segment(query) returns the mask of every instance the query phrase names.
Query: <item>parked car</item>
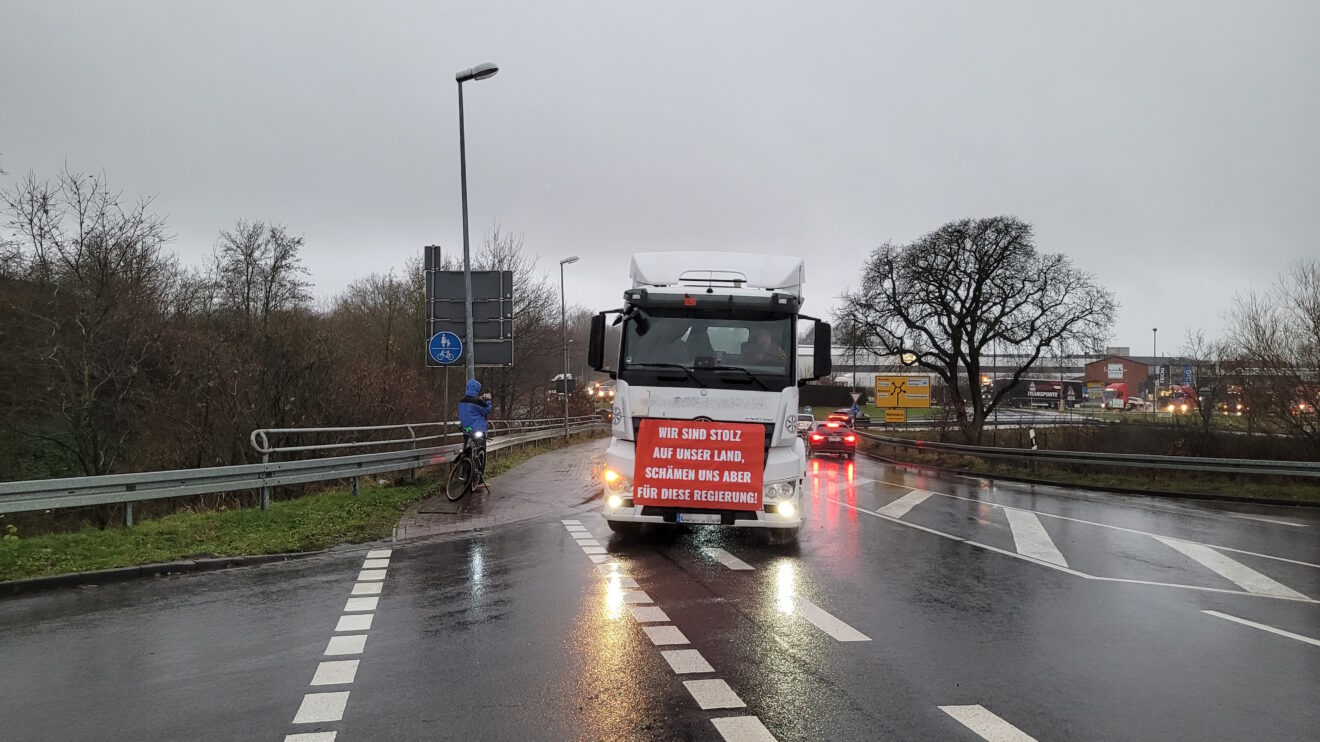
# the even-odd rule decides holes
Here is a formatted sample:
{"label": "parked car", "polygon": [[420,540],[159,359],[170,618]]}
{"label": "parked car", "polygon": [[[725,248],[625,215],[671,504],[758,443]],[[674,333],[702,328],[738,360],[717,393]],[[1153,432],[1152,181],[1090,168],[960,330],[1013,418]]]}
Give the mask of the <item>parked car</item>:
{"label": "parked car", "polygon": [[821,455],[836,455],[851,459],[855,457],[857,442],[857,435],[846,423],[831,419],[823,422],[815,422],[810,429],[806,437],[807,457]]}

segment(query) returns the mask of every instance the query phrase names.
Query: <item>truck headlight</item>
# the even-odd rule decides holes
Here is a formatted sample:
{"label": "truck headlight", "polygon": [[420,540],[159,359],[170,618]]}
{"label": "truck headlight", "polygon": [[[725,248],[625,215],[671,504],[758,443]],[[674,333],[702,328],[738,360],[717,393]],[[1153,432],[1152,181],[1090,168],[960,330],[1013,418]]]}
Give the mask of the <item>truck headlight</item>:
{"label": "truck headlight", "polygon": [[787,500],[781,502],[776,506],[776,511],[780,516],[787,517],[792,517],[795,513],[795,508],[792,502]]}
{"label": "truck headlight", "polygon": [[783,481],[773,482],[766,484],[763,490],[763,498],[765,502],[773,502],[792,499],[795,489],[794,480]]}
{"label": "truck headlight", "polygon": [[618,495],[631,494],[633,485],[631,479],[612,469],[606,469],[604,473],[604,481],[607,492],[611,494]]}

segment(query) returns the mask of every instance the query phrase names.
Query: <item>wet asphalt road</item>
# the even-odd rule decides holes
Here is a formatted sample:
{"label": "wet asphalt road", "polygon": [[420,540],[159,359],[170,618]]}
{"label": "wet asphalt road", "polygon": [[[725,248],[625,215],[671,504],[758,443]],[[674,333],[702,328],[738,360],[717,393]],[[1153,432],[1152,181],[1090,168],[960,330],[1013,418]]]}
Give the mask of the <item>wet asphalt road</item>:
{"label": "wet asphalt road", "polygon": [[[22,740],[116,739],[189,740],[326,740],[523,740],[772,739],[787,740],[1303,740],[1320,733],[1320,512],[1277,508],[1222,508],[911,473],[874,463],[813,462],[805,528],[797,547],[773,546],[747,533],[706,529],[615,537],[590,507],[543,520],[431,542],[381,545],[368,564],[366,548],[284,564],[0,600],[0,738]],[[351,681],[308,685],[316,673],[334,682],[355,661]]]}

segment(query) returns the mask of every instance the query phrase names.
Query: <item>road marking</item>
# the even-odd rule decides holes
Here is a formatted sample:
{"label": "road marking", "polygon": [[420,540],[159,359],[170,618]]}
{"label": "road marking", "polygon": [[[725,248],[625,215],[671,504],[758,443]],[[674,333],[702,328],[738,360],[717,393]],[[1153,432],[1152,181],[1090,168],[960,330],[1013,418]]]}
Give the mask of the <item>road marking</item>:
{"label": "road marking", "polygon": [[897,519],[902,517],[914,507],[929,498],[932,493],[924,490],[916,489],[875,511],[879,514]]}
{"label": "road marking", "polygon": [[698,650],[691,649],[683,650],[667,650],[660,652],[676,674],[710,673],[714,671],[713,667],[708,663]]}
{"label": "road marking", "polygon": [[807,600],[799,600],[797,607],[797,612],[813,624],[837,640],[842,642],[865,641],[870,641],[869,637]]}
{"label": "road marking", "polygon": [[608,555],[604,554],[589,554],[587,555],[593,563],[599,564],[604,562],[608,560]]}
{"label": "road marking", "polygon": [[372,611],[376,610],[379,599],[378,597],[353,597],[348,599],[343,612],[355,612]]}
{"label": "road marking", "polygon": [[1298,599],[1308,599],[1304,595],[1204,545],[1165,537],[1155,536],[1156,540],[1178,551],[1250,592],[1259,594],[1276,595]]}
{"label": "road marking", "polygon": [[370,613],[360,613],[341,616],[335,629],[336,632],[358,631],[366,631],[370,630],[372,623],[374,614]]}
{"label": "road marking", "polygon": [[[939,536],[977,548],[983,549],[1085,579],[1108,582],[1174,588],[1198,591],[1320,604],[1320,600],[1282,595],[1244,592],[1239,590],[1126,578],[1098,576],[1034,559],[1014,552],[993,547],[946,533],[882,515],[867,509],[860,508],[837,499],[826,497],[826,501],[897,524]],[[1289,562],[1293,560],[1248,552],[1243,553]],[[1104,526],[1149,536],[1155,535],[1118,527]],[[984,502],[948,495],[941,495],[976,502]],[[1299,562],[1292,562],[1306,566],[1320,566]],[[1037,515],[1049,515],[1038,511]],[[1077,520],[1069,518],[1062,518],[1068,520]]]}
{"label": "road marking", "polygon": [[324,655],[331,656],[361,654],[364,650],[364,646],[367,637],[366,633],[357,635],[331,636]]}
{"label": "road marking", "polygon": [[583,546],[581,547],[586,554],[591,555],[604,555],[606,552],[605,548],[597,545],[598,546]]}
{"label": "road marking", "polygon": [[382,549],[378,550],[372,550],[367,553],[366,558],[371,559],[389,558],[392,553],[392,549]]}
{"label": "road marking", "polygon": [[1004,511],[1009,523],[1018,553],[1046,562],[1064,567],[1068,566],[1067,561],[1059,551],[1035,514],[1028,511],[1008,509]]}
{"label": "road marking", "polygon": [[359,659],[347,660],[324,661],[319,664],[310,685],[316,686],[353,683],[359,664]]}
{"label": "road marking", "polygon": [[1226,614],[1211,610],[1203,610],[1203,613],[1269,632],[1320,647],[1320,640],[1273,627],[1263,624]]}
{"label": "road marking", "polygon": [[362,569],[358,575],[357,580],[362,581],[381,581],[385,579],[387,570],[383,569]]}
{"label": "road marking", "polygon": [[1036,742],[1036,740],[982,706],[978,705],[966,705],[962,706],[939,706],[940,709],[988,742]]}
{"label": "road marking", "polygon": [[708,679],[706,680],[694,680],[684,681],[684,685],[703,710],[729,708],[744,708],[746,705],[742,700],[729,686],[723,679]]}
{"label": "road marking", "polygon": [[383,569],[388,567],[390,561],[387,557],[383,559],[366,559],[362,565],[363,569]]}
{"label": "road marking", "polygon": [[609,576],[609,580],[613,583],[617,583],[617,586],[622,589],[635,589],[639,587],[638,583],[631,577],[619,573],[615,573]]}
{"label": "road marking", "polygon": [[643,629],[652,641],[654,645],[659,646],[688,644],[690,643],[683,633],[677,627],[670,625],[663,625],[661,626],[642,626]]}
{"label": "road marking", "polygon": [[722,717],[711,720],[725,742],[777,742],[776,738],[767,730],[756,716],[738,716],[734,717]]}
{"label": "road marking", "polygon": [[630,606],[630,610],[635,619],[640,623],[667,622],[670,620],[666,613],[659,606]]}
{"label": "road marking", "polygon": [[753,570],[753,567],[722,548],[706,548],[703,551],[731,570]]}
{"label": "road marking", "polygon": [[609,576],[613,574],[625,574],[617,562],[612,562],[597,564],[596,568],[602,575]]}
{"label": "road marking", "polygon": [[309,693],[304,696],[300,708],[292,721],[296,724],[333,722],[342,720],[345,708],[349,695],[349,691],[322,693]]}
{"label": "road marking", "polygon": [[560,520],[565,525],[582,525],[580,520],[572,519],[567,520]]}
{"label": "road marking", "polygon": [[625,604],[641,604],[653,602],[647,593],[640,590],[627,592],[623,594],[622,599]]}
{"label": "road marking", "polygon": [[329,732],[299,733],[286,735],[283,742],[334,742],[337,732],[331,731]]}
{"label": "road marking", "polygon": [[360,582],[354,584],[351,594],[356,596],[361,595],[377,595],[381,593],[383,585],[379,582]]}
{"label": "road marking", "polygon": [[566,528],[570,533],[574,533],[589,532],[588,528],[582,525],[567,525]]}
{"label": "road marking", "polygon": [[1308,524],[1299,523],[1277,520],[1263,517],[1244,514],[1226,513],[1231,517],[1256,521],[1278,525],[1297,527],[1309,527]]}
{"label": "road marking", "polygon": [[598,547],[602,545],[594,538],[587,538],[585,539],[580,539],[576,540],[577,545],[584,547],[588,546],[593,547]]}

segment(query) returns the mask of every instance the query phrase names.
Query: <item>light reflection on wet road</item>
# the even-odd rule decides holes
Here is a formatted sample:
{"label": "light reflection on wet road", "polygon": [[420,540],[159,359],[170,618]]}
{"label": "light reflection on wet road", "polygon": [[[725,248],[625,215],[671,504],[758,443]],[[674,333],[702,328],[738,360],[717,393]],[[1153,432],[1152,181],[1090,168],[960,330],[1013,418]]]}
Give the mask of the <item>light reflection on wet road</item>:
{"label": "light reflection on wet road", "polygon": [[[760,730],[778,740],[977,739],[1007,727],[1038,740],[1179,739],[1303,739],[1320,737],[1320,648],[1297,638],[1320,636],[1320,516],[1303,510],[1238,508],[1232,513],[1202,505],[1133,499],[903,471],[872,462],[817,461],[809,465],[801,539],[797,545],[770,545],[755,532],[699,528],[615,537],[591,507],[540,521],[419,544],[397,544],[342,721],[326,727],[338,740],[477,739],[757,739]],[[262,568],[35,596],[0,602],[0,717],[16,739],[277,739],[306,730],[289,724],[362,559],[357,552]],[[600,565],[587,556],[595,543],[606,552]],[[1059,553],[1059,565],[1032,555]]]}

